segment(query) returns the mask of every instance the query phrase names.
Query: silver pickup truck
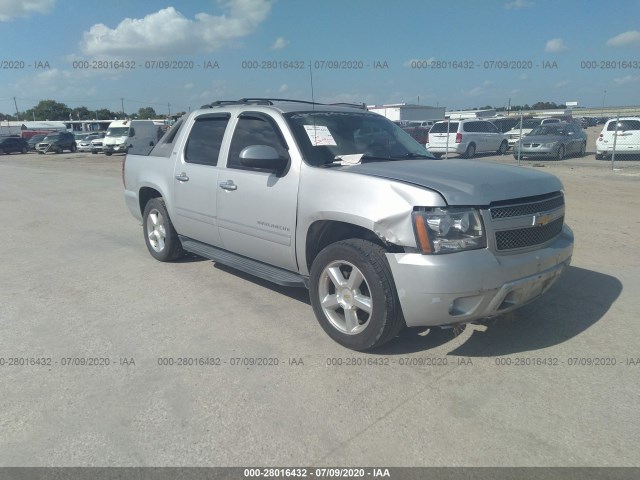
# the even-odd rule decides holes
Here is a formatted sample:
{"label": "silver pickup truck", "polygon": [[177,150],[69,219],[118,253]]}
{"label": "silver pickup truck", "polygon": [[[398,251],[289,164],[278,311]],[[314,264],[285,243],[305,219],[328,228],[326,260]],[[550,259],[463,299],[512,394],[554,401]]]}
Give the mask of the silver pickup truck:
{"label": "silver pickup truck", "polygon": [[404,327],[452,326],[502,314],[525,304],[547,291],[570,263],[574,235],[564,223],[565,205],[561,182],[555,176],[530,169],[468,160],[437,160],[400,128],[382,116],[351,106],[270,99],[245,99],[209,104],[182,118],[147,155],[127,155],[122,166],[126,205],[141,223],[150,255],[161,261],[172,261],[187,251],[282,285],[308,287],[313,311],[325,332],[344,347],[363,351],[392,340]]}

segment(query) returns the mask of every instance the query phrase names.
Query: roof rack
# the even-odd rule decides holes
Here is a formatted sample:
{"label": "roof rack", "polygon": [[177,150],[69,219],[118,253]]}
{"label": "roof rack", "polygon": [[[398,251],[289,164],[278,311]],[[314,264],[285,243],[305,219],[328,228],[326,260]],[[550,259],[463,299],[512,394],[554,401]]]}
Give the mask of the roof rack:
{"label": "roof rack", "polygon": [[362,109],[366,110],[366,104],[364,103],[359,104],[345,103],[343,102],[327,104],[309,101],[291,99],[275,98],[243,98],[238,100],[219,100],[202,106],[201,108],[211,108],[219,106],[232,105],[274,105],[274,102],[281,102],[298,103],[312,105],[319,105],[342,106]]}

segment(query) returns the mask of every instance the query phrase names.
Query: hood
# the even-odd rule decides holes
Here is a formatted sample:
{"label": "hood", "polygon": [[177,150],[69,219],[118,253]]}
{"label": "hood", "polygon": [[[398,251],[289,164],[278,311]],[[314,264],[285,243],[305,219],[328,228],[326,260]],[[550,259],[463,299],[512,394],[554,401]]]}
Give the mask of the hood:
{"label": "hood", "polygon": [[441,194],[449,205],[468,206],[487,206],[493,202],[546,194],[561,190],[563,186],[559,179],[553,175],[528,168],[472,160],[405,160],[397,161],[367,163],[342,168],[344,171],[385,178],[415,185],[436,191]]}

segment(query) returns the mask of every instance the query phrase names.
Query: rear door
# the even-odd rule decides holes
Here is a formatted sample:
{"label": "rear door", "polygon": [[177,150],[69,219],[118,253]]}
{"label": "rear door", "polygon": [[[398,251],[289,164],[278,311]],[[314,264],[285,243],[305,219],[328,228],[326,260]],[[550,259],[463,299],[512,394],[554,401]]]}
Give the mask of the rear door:
{"label": "rear door", "polygon": [[429,131],[429,146],[443,148],[447,145],[447,130],[449,133],[449,138],[448,143],[449,147],[455,146],[455,140],[459,124],[456,120],[451,122],[442,122],[434,124]]}
{"label": "rear door", "polygon": [[180,234],[214,246],[221,246],[217,217],[217,190],[219,170],[218,161],[224,136],[230,117],[229,113],[204,114],[196,118],[190,129],[184,148],[174,150],[171,155],[176,157],[173,182],[173,204],[174,210],[172,220],[177,230]]}
{"label": "rear door", "polygon": [[498,150],[503,139],[502,133],[498,129],[495,125],[488,121],[484,121],[480,123],[482,123],[485,131],[486,137],[486,147],[487,151],[496,151]]}
{"label": "rear door", "polygon": [[[635,151],[640,151],[640,119],[621,119],[618,123],[618,128],[616,146],[616,152]],[[615,134],[616,123],[614,119],[607,128],[610,133],[611,133],[609,141],[612,147]]]}
{"label": "rear door", "polygon": [[274,173],[246,167],[240,163],[240,152],[248,146],[263,145],[274,147],[281,158],[290,157],[289,146],[282,132],[286,126],[283,121],[280,125],[272,116],[259,112],[244,112],[238,116],[230,146],[225,169],[220,170],[217,191],[217,208],[220,233],[224,248],[235,253],[246,256],[289,270],[298,270],[295,255],[294,235],[296,224],[299,165],[292,159],[288,170],[280,178]]}

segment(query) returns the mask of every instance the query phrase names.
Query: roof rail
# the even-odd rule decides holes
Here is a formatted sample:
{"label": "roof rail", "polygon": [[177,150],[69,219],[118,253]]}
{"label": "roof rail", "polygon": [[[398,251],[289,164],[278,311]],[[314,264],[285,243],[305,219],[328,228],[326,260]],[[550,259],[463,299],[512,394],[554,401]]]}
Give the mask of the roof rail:
{"label": "roof rail", "polygon": [[357,104],[340,102],[338,103],[325,104],[316,102],[301,100],[278,98],[242,98],[238,100],[219,100],[202,106],[201,108],[211,108],[219,106],[232,105],[247,105],[251,104],[258,105],[274,105],[274,102],[281,102],[298,103],[312,105],[321,105],[342,106],[362,109],[366,110],[366,103]]}

